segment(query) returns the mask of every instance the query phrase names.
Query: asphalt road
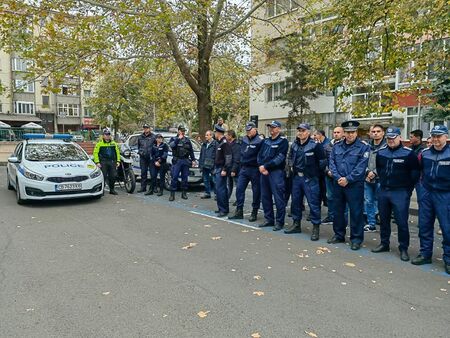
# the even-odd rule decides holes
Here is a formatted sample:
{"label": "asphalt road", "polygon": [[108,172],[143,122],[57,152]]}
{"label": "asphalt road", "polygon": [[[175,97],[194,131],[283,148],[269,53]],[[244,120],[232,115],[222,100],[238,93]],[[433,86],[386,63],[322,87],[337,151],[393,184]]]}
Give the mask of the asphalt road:
{"label": "asphalt road", "polygon": [[[200,201],[198,189],[189,193],[189,200],[169,203],[167,197],[145,197],[141,194],[128,195],[119,188],[119,196],[107,195],[99,201],[60,201],[17,206],[14,193],[6,190],[5,167],[0,167],[0,337],[253,337],[374,337],[448,337],[450,305],[450,276],[443,271],[439,241],[432,266],[418,267],[400,261],[396,249],[389,253],[373,254],[369,250],[376,246],[378,234],[366,235],[366,247],[355,253],[345,245],[328,245],[325,240],[331,233],[331,226],[324,226],[320,242],[310,242],[309,222],[304,222],[305,233],[290,235],[248,227],[251,223],[230,222],[213,218],[214,200]],[[417,228],[413,218],[411,257],[417,253]]]}

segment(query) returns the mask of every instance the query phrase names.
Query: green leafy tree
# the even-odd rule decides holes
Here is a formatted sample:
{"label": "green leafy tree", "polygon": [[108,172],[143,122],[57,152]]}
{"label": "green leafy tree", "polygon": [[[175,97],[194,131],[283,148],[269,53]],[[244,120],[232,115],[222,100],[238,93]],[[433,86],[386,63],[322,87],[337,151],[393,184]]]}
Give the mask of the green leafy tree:
{"label": "green leafy tree", "polygon": [[[249,17],[267,1],[255,1],[252,8],[248,2],[240,3],[223,0],[187,0],[183,1],[157,0],[136,1],[120,0],[97,1],[93,0],[68,1],[64,0],[4,0],[0,8],[0,40],[4,48],[11,51],[18,51],[25,57],[36,60],[35,69],[37,74],[49,74],[56,85],[62,80],[66,74],[79,75],[85,78],[92,77],[105,68],[110,60],[143,60],[172,58],[175,62],[179,72],[195,96],[200,132],[210,128],[213,109],[211,87],[211,60],[231,53],[240,58],[245,52],[245,42],[248,37]],[[28,28],[19,30],[18,26]]]}
{"label": "green leafy tree", "polygon": [[433,82],[432,91],[427,97],[432,101],[432,107],[424,116],[425,121],[445,121],[450,120],[450,69],[447,68],[440,72],[435,84]]}

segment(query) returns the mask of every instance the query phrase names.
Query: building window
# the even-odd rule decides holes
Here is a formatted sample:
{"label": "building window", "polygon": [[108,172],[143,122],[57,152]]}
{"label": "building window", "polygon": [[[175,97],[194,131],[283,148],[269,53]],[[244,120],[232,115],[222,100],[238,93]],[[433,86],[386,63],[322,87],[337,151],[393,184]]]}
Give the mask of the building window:
{"label": "building window", "polygon": [[411,131],[418,129],[422,129],[424,133],[424,137],[428,137],[430,128],[430,123],[426,122],[423,121],[423,116],[427,109],[426,107],[422,107],[421,110],[421,122],[419,126],[419,114],[418,107],[408,107],[406,110],[406,135],[410,135]]}
{"label": "building window", "polygon": [[84,117],[93,117],[93,113],[90,107],[84,107]]}
{"label": "building window", "polygon": [[27,80],[17,79],[15,81],[15,90],[27,93],[34,93],[35,89],[34,88],[34,82],[28,82]]}
{"label": "building window", "polygon": [[79,117],[79,105],[75,104],[64,104],[60,103],[59,105],[58,103],[58,115],[61,117]]}
{"label": "building window", "polygon": [[17,114],[22,114],[33,115],[35,114],[34,107],[34,103],[32,102],[20,102],[18,101],[14,103],[14,112]]}
{"label": "building window", "polygon": [[84,90],[84,97],[91,97],[92,92],[90,91],[92,90]]}
{"label": "building window", "polygon": [[44,107],[48,107],[49,105],[49,96],[42,96],[42,106]]}
{"label": "building window", "polygon": [[266,101],[268,102],[275,101],[279,101],[281,96],[285,94],[287,90],[291,88],[292,84],[286,81],[280,81],[282,82],[278,82],[270,84],[268,86],[266,89]]}
{"label": "building window", "polygon": [[266,10],[266,15],[268,18],[283,14],[295,9],[299,6],[297,2],[299,0],[269,0],[267,1]]}
{"label": "building window", "polygon": [[15,57],[17,58],[12,58],[12,70],[15,71],[19,71],[26,72],[31,65],[32,67],[32,61],[24,59],[19,58]]}

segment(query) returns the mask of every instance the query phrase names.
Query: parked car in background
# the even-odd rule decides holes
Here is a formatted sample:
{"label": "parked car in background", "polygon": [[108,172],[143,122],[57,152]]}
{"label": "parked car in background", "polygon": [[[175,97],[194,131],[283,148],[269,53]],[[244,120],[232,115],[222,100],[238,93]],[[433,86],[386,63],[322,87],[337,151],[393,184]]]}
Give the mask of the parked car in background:
{"label": "parked car in background", "polygon": [[79,134],[73,134],[72,136],[72,140],[75,142],[83,142],[84,140],[84,136]]}
{"label": "parked car in background", "polygon": [[[136,133],[128,136],[125,143],[132,151],[133,165],[133,170],[136,176],[140,179],[141,174],[140,161],[137,145],[138,138],[142,133]],[[188,185],[198,185],[202,183],[202,175],[198,167],[191,167],[189,170]],[[168,169],[166,173],[165,182],[165,187],[168,191],[170,189],[171,177],[172,156],[172,152],[169,146],[169,154],[167,160]],[[201,147],[197,141],[191,139],[195,156],[197,160],[199,159]],[[177,133],[161,132],[159,133],[164,137],[164,142],[168,144],[171,138],[177,136]]]}

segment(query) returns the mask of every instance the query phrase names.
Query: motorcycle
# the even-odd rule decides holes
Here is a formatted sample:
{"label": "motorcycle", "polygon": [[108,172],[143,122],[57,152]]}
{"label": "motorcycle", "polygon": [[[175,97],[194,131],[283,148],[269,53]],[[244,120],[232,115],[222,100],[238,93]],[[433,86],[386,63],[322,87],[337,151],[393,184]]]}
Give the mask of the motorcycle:
{"label": "motorcycle", "polygon": [[123,144],[120,148],[120,156],[121,154],[120,164],[117,170],[117,181],[122,188],[122,182],[126,190],[129,193],[134,193],[136,186],[136,178],[132,166],[133,162],[131,149],[127,145]]}

